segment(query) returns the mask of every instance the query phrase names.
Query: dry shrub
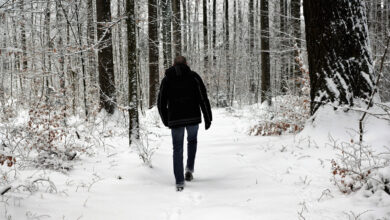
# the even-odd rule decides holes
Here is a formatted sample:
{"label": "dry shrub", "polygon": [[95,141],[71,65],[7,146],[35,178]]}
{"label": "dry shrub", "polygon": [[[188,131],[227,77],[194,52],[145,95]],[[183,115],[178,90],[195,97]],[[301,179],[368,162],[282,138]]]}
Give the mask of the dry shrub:
{"label": "dry shrub", "polygon": [[303,128],[304,127],[300,127],[296,124],[291,124],[283,122],[266,122],[259,125],[254,126],[251,130],[250,132],[252,135],[259,136],[264,136],[281,135],[285,133],[296,133],[302,130]]}
{"label": "dry shrub", "polygon": [[59,170],[70,170],[71,166],[68,162],[69,160],[73,160],[77,153],[81,148],[71,143],[68,137],[74,135],[70,135],[71,129],[66,125],[67,111],[66,112],[67,106],[65,103],[65,98],[62,92],[58,92],[52,91],[52,93],[46,97],[46,101],[39,103],[34,108],[30,108],[26,131],[28,138],[26,138],[26,146],[28,149],[37,153],[37,156],[32,161],[35,167]]}
{"label": "dry shrub", "polygon": [[338,158],[331,161],[332,169],[332,181],[339,189],[342,193],[347,194],[357,191],[361,189],[370,190],[372,194],[380,190],[382,190],[389,194],[390,184],[389,185],[390,176],[390,172],[383,172],[384,169],[389,169],[390,159],[382,155],[387,155],[385,154],[376,154],[371,147],[360,142],[356,142],[352,139],[348,142],[343,142],[339,143],[330,137],[333,148],[339,150]]}
{"label": "dry shrub", "polygon": [[7,165],[8,167],[12,167],[16,162],[16,158],[10,155],[4,154],[5,153],[0,153],[0,165]]}
{"label": "dry shrub", "polygon": [[298,55],[295,60],[298,63],[302,76],[294,79],[293,78],[294,84],[299,90],[298,94],[294,94],[291,90],[287,91],[287,94],[277,96],[273,99],[273,103],[271,107],[268,107],[268,111],[261,115],[261,117],[258,123],[250,129],[250,135],[258,135],[265,136],[276,135],[281,135],[287,133],[297,133],[303,130],[306,121],[310,116],[310,83],[309,72],[303,63],[303,59],[300,51],[298,50]]}

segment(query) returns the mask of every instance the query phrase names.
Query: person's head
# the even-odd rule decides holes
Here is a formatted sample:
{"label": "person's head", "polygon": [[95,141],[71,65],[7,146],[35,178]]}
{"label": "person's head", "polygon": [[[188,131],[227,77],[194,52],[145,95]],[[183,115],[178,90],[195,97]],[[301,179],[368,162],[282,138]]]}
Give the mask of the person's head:
{"label": "person's head", "polygon": [[187,61],[185,57],[180,55],[176,57],[175,57],[174,61],[174,65],[178,65],[183,64],[187,65]]}

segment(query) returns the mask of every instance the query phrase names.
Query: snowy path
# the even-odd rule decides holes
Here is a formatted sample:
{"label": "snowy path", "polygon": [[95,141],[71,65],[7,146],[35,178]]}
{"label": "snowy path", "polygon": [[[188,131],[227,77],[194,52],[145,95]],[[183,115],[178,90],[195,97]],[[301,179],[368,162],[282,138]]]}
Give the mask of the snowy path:
{"label": "snowy path", "polygon": [[123,138],[111,138],[114,148],[110,148],[96,157],[83,157],[75,169],[67,175],[51,172],[44,173],[56,182],[60,194],[52,194],[42,191],[28,197],[21,195],[24,199],[19,201],[14,199],[7,202],[11,204],[7,211],[15,219],[24,219],[28,216],[43,219],[119,219],[187,220],[192,219],[267,219],[300,219],[298,212],[307,219],[348,219],[342,211],[353,211],[357,213],[365,211],[356,204],[349,204],[349,199],[339,196],[335,199],[326,194],[318,201],[324,191],[329,189],[333,194],[337,194],[329,180],[329,162],[319,158],[329,156],[317,147],[311,146],[307,143],[294,148],[294,136],[270,137],[250,137],[242,131],[242,120],[222,110],[216,110],[212,128],[208,131],[204,131],[203,123],[200,127],[198,150],[193,182],[187,183],[185,190],[181,192],[175,192],[172,165],[172,150],[169,129],[162,129],[161,145],[153,157],[153,169],[142,165],[138,156],[127,147],[127,140]]}

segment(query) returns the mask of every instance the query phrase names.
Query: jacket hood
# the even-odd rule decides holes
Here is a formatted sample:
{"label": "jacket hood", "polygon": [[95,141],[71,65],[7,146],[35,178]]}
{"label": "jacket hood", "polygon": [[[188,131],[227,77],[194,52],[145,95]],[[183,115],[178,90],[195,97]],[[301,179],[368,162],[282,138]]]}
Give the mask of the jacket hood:
{"label": "jacket hood", "polygon": [[183,75],[185,75],[191,73],[191,70],[187,65],[183,64],[179,64],[171,67],[166,70],[165,75],[168,77],[179,77]]}

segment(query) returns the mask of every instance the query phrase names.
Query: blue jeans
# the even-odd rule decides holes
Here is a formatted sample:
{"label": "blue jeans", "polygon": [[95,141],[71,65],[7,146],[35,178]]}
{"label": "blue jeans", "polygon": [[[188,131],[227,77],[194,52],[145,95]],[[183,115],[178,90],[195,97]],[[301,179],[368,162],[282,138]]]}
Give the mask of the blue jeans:
{"label": "blue jeans", "polygon": [[176,181],[176,185],[180,185],[184,184],[184,178],[183,155],[184,130],[185,128],[187,131],[187,139],[188,145],[187,143],[188,151],[187,159],[186,170],[192,172],[194,171],[194,165],[197,148],[197,136],[199,125],[191,125],[191,126],[172,128],[171,130],[173,146],[173,161],[174,173]]}

